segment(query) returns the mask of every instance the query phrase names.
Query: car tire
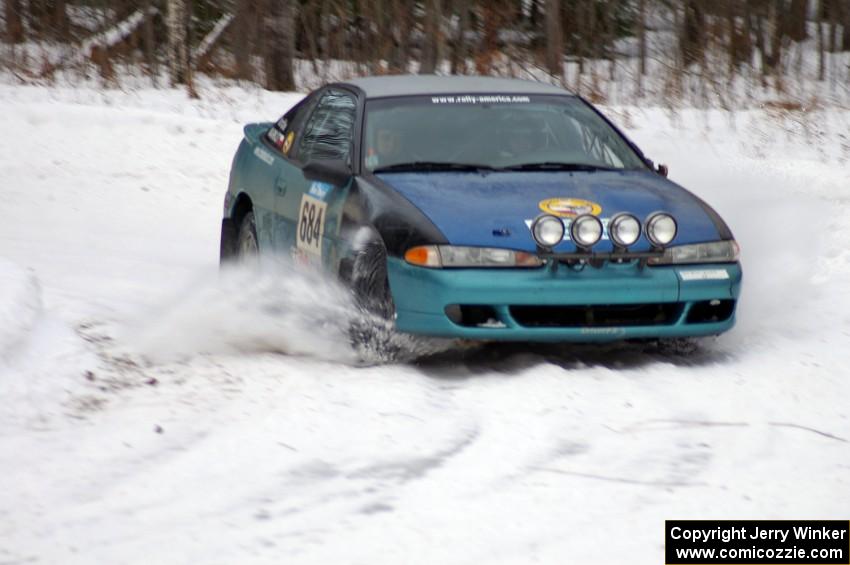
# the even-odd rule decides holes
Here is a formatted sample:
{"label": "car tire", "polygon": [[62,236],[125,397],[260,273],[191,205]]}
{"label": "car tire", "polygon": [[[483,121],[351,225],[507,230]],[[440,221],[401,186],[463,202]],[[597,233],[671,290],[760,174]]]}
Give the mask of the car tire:
{"label": "car tire", "polygon": [[249,211],[243,217],[240,223],[236,240],[235,253],[236,259],[241,262],[248,262],[255,261],[259,253],[259,248],[253,211]]}
{"label": "car tire", "polygon": [[235,258],[236,253],[237,229],[238,228],[230,218],[223,218],[222,223],[220,241],[220,265],[223,266],[232,263]]}
{"label": "car tire", "polygon": [[351,285],[357,305],[363,310],[373,315],[386,320],[394,319],[395,309],[387,273],[387,253],[383,242],[379,240],[373,240],[368,243],[357,253],[352,268]]}

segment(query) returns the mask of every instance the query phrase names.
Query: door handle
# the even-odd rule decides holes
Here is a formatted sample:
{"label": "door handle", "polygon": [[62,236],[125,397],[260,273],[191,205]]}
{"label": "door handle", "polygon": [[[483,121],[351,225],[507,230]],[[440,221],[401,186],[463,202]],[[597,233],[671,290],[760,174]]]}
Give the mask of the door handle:
{"label": "door handle", "polygon": [[287,188],[287,184],[285,178],[282,177],[278,177],[275,182],[275,190],[277,194],[281,196],[285,195]]}

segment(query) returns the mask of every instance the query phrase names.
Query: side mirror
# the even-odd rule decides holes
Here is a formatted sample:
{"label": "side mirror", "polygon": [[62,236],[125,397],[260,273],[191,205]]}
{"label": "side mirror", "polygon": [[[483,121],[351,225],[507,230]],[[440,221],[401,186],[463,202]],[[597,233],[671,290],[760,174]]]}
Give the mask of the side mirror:
{"label": "side mirror", "polygon": [[656,169],[657,173],[666,178],[668,175],[669,169],[668,171],[668,166],[664,164],[659,164]]}
{"label": "side mirror", "polygon": [[311,160],[306,163],[303,169],[304,177],[310,180],[318,181],[328,183],[337,186],[342,186],[348,183],[352,175],[350,167],[343,160]]}

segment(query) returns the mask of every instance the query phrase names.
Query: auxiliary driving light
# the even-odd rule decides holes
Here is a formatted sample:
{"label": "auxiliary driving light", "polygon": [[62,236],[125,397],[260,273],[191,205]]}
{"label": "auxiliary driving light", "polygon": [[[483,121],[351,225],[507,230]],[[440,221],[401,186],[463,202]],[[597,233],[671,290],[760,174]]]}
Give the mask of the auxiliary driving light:
{"label": "auxiliary driving light", "polygon": [[534,220],[531,226],[532,237],[539,246],[548,249],[553,248],[563,240],[565,233],[565,228],[562,220],[556,216],[550,215],[541,215]]}
{"label": "auxiliary driving light", "polygon": [[635,216],[625,213],[621,213],[613,217],[608,225],[609,236],[616,245],[623,248],[627,248],[635,244],[638,240],[641,234],[641,225],[639,221]]}
{"label": "auxiliary driving light", "polygon": [[664,247],[671,243],[676,236],[677,232],[677,224],[675,220],[671,215],[661,212],[651,214],[647,219],[645,226],[646,236],[655,247]]}
{"label": "auxiliary driving light", "polygon": [[577,247],[588,249],[595,245],[601,239],[603,232],[603,227],[601,221],[595,216],[588,214],[582,214],[575,218],[570,225],[570,237]]}

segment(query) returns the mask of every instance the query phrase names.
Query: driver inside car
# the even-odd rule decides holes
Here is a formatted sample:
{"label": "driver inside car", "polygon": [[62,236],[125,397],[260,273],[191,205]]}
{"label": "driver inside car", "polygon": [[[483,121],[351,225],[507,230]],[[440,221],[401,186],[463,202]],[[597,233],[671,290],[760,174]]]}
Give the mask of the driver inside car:
{"label": "driver inside car", "polygon": [[381,127],[376,130],[375,135],[374,144],[367,150],[366,165],[371,169],[384,165],[392,164],[397,161],[402,149],[402,140],[399,132],[389,128]]}

